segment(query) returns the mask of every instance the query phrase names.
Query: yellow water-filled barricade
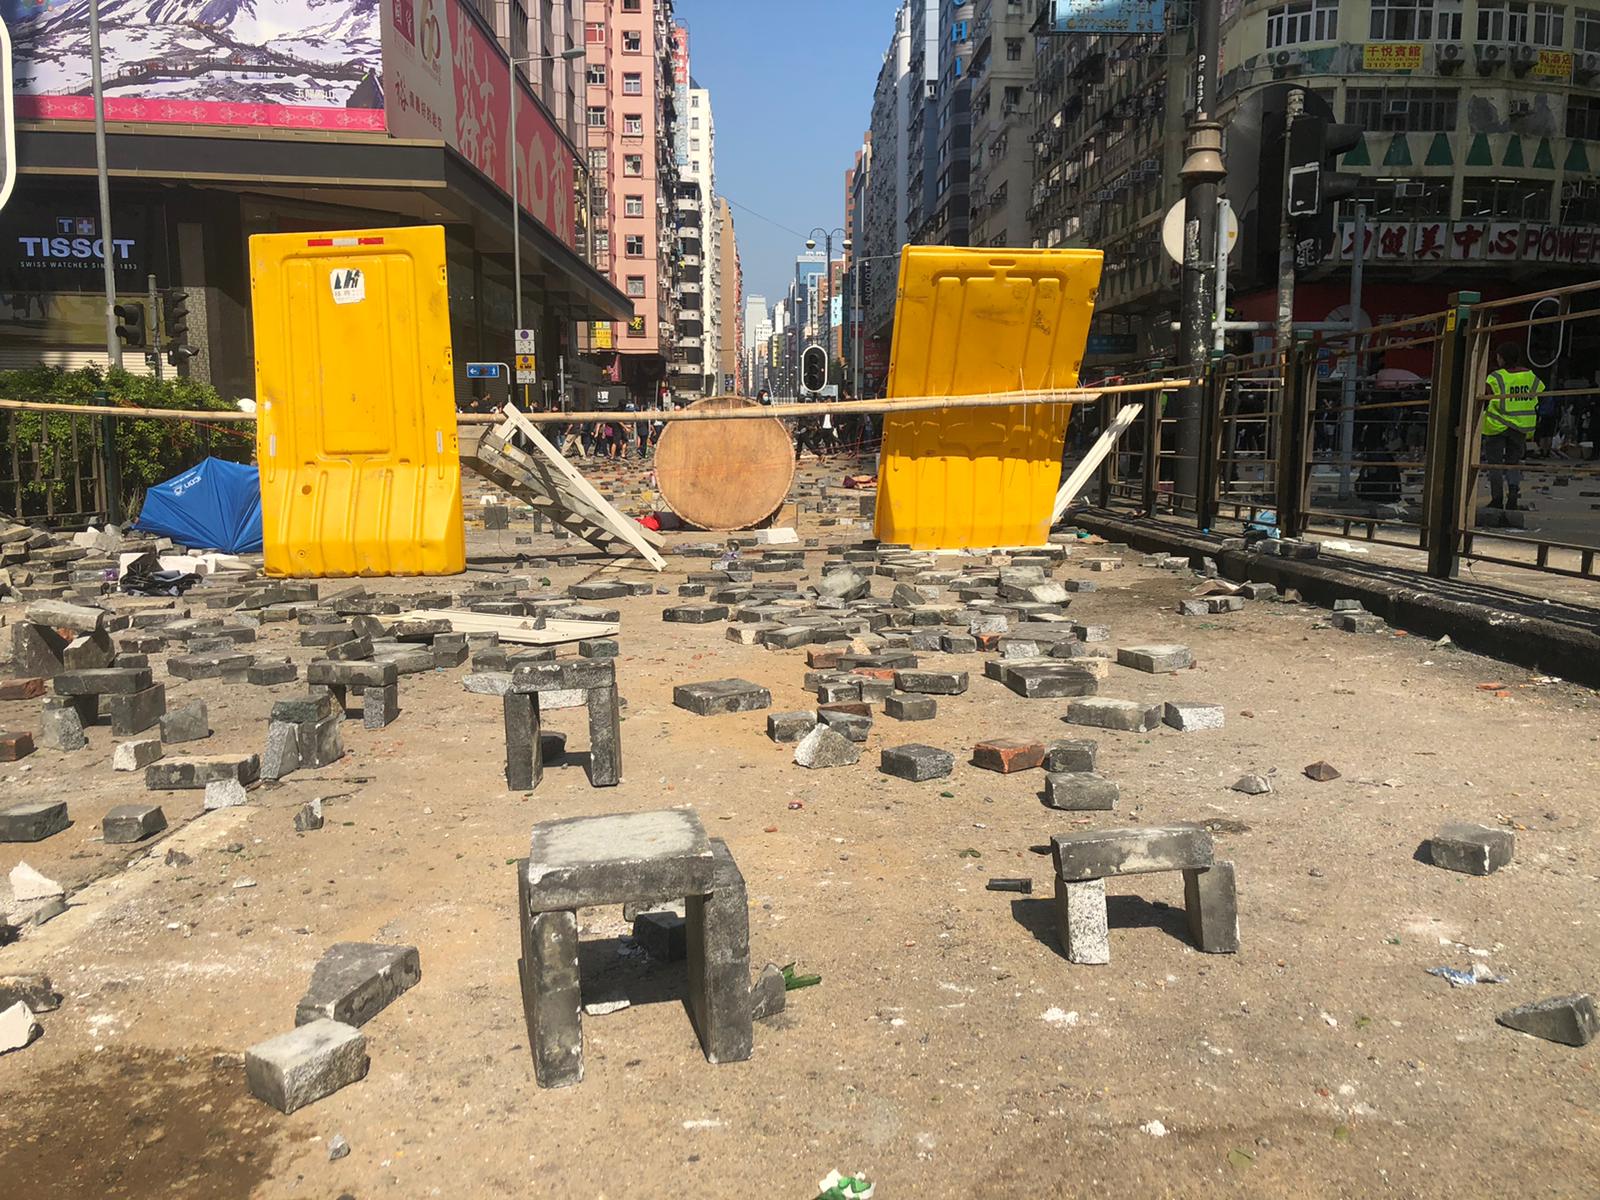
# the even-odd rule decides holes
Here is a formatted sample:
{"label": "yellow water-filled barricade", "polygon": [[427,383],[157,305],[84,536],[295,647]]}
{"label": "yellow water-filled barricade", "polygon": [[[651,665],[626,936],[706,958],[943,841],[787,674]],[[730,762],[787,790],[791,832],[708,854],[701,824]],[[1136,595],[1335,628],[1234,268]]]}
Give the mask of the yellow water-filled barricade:
{"label": "yellow water-filled barricade", "polygon": [[[888,391],[889,398],[980,396],[1077,387],[1102,266],[1100,250],[986,250],[907,246],[902,255]],[[875,524],[878,540],[926,550],[1038,545],[1046,540],[1057,489],[1070,404],[1017,403],[987,407],[936,409],[891,415],[885,420]]]}
{"label": "yellow water-filled barricade", "polygon": [[340,232],[257,235],[250,239],[258,439],[266,572],[274,576],[443,575],[464,571],[465,550],[443,228],[432,226]]}

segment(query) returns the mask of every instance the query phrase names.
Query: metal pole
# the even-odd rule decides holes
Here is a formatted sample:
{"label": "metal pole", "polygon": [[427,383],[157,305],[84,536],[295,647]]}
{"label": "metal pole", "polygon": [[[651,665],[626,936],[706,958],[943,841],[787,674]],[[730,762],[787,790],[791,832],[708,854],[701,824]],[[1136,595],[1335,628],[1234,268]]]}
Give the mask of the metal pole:
{"label": "metal pole", "polygon": [[1360,365],[1362,337],[1358,330],[1362,298],[1366,212],[1364,203],[1357,203],[1355,212],[1354,233],[1355,256],[1352,265],[1349,302],[1352,331],[1341,392],[1339,497],[1348,500],[1353,496],[1353,462],[1355,446],[1355,409],[1357,389],[1356,376]]}
{"label": "metal pole", "polygon": [[518,174],[517,165],[516,119],[517,111],[516,58],[508,55],[509,107],[508,132],[508,151],[510,178],[511,216],[511,231],[513,254],[513,274],[515,325],[517,330],[523,329],[522,286],[520,244],[520,206],[517,191]]}
{"label": "metal pole", "polygon": [[1216,245],[1215,296],[1212,349],[1215,354],[1221,355],[1226,352],[1228,276],[1230,249],[1227,236],[1227,227],[1232,210],[1229,200],[1224,196],[1218,198],[1218,215]]}
{"label": "metal pole", "polygon": [[[1179,358],[1192,378],[1200,379],[1208,362],[1215,306],[1212,256],[1216,255],[1217,190],[1226,173],[1220,154],[1222,127],[1210,117],[1217,84],[1217,61],[1220,51],[1220,0],[1197,0],[1194,6],[1196,51],[1191,82],[1193,113],[1189,121],[1185,163],[1180,173],[1185,186],[1182,288]],[[1181,390],[1177,397],[1174,498],[1198,495],[1199,455],[1203,453],[1201,411],[1204,401],[1203,382]]]}
{"label": "metal pole", "polygon": [[94,132],[100,213],[100,231],[105,293],[105,320],[107,355],[111,368],[122,367],[121,343],[116,333],[115,303],[116,287],[113,257],[112,232],[101,64],[99,0],[89,0],[89,14],[91,81],[94,111]]}
{"label": "metal pole", "polygon": [[147,303],[148,307],[147,328],[147,340],[151,349],[147,351],[147,360],[153,368],[155,378],[160,381],[163,375],[161,363],[161,323],[160,319],[156,276],[150,273],[147,277]]}
{"label": "metal pole", "polygon": [[[1293,348],[1294,328],[1293,316],[1295,288],[1295,228],[1293,220],[1285,213],[1280,224],[1278,296],[1276,331],[1278,353],[1288,362]],[[1304,91],[1297,87],[1288,89],[1283,137],[1285,147],[1289,146],[1293,123],[1303,114]],[[1289,193],[1289,171],[1292,159],[1286,152],[1284,163],[1284,175],[1280,182],[1286,198]]]}

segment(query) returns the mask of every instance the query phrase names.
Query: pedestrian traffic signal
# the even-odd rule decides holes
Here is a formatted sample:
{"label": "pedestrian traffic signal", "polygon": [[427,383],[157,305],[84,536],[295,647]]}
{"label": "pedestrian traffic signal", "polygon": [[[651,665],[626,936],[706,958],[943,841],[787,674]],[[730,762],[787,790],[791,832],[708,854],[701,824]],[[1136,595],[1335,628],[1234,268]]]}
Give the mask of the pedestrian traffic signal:
{"label": "pedestrian traffic signal", "polygon": [[826,387],[828,362],[826,349],[819,345],[810,345],[803,350],[801,363],[802,385],[806,392],[814,394],[819,393]]}
{"label": "pedestrian traffic signal", "polygon": [[1331,112],[1316,111],[1310,104],[1292,125],[1289,136],[1288,215],[1297,220],[1297,243],[1314,242],[1319,249],[1316,257],[1319,261],[1333,248],[1335,235],[1334,220],[1336,202],[1355,196],[1359,185],[1358,177],[1337,172],[1337,159],[1361,143],[1363,131],[1359,126],[1333,122]]}
{"label": "pedestrian traffic signal", "polygon": [[118,322],[114,331],[126,349],[142,349],[147,345],[148,337],[145,304],[136,302],[114,305],[113,312]]}

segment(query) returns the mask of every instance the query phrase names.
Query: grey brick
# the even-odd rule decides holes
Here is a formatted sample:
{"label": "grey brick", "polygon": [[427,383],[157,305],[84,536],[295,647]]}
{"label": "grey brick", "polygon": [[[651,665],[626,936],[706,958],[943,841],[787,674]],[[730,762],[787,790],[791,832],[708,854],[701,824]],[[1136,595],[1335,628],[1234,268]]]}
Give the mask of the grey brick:
{"label": "grey brick", "polygon": [[885,714],[893,718],[904,721],[917,721],[934,719],[937,712],[937,702],[932,696],[893,694],[886,698],[884,705]]}
{"label": "grey brick", "polygon": [[148,689],[152,683],[151,672],[146,668],[125,668],[108,667],[99,669],[64,671],[54,677],[53,684],[55,693],[60,696],[127,695]]}
{"label": "grey brick", "polygon": [[950,672],[911,670],[897,670],[895,674],[895,685],[903,692],[933,695],[957,695],[965,693],[968,687],[968,672]]}
{"label": "grey brick", "polygon": [[378,687],[368,687],[363,691],[362,702],[363,727],[367,729],[384,729],[399,716],[398,687],[395,683]]}
{"label": "grey brick", "polygon": [[662,615],[662,620],[669,623],[706,624],[726,620],[729,615],[729,607],[722,605],[683,605],[664,609]]}
{"label": "grey brick", "polygon": [[714,865],[710,842],[696,814],[691,810],[672,809],[593,817],[583,817],[541,822],[534,826],[525,874],[528,885],[525,901],[533,912],[619,903],[640,898],[678,897],[709,890]]}
{"label": "grey brick", "polygon": [[724,842],[712,838],[713,873],[709,892],[685,896],[688,972],[688,1005],[706,1060],[714,1064],[749,1060],[753,1047],[752,1012],[750,1001],[748,902],[746,884]]}
{"label": "grey brick", "polygon": [[1015,694],[1028,698],[1060,698],[1094,696],[1098,688],[1098,679],[1090,672],[1063,662],[1044,664],[1025,663],[1010,667],[1004,674],[1004,683]]}
{"label": "grey brick", "polygon": [[343,757],[342,733],[343,710],[318,721],[302,722],[295,727],[298,735],[300,764],[302,768],[318,768],[330,765]]}
{"label": "grey brick", "polygon": [[753,1020],[759,1021],[781,1013],[786,1008],[786,983],[782,970],[774,964],[768,963],[751,985],[751,1011]]}
{"label": "grey brick", "polygon": [[1053,772],[1046,775],[1045,802],[1050,807],[1065,811],[1114,811],[1121,791],[1115,782],[1092,772]]}
{"label": "grey brick", "polygon": [[1186,917],[1191,936],[1200,950],[1206,953],[1236,953],[1240,945],[1234,863],[1219,860],[1208,868],[1184,870]]}
{"label": "grey brick", "polygon": [[118,736],[130,736],[144,731],[161,721],[166,708],[165,684],[156,684],[132,694],[112,695],[105,697],[105,705],[112,724],[113,733]]}
{"label": "grey brick", "polygon": [[82,718],[77,708],[69,704],[52,705],[48,701],[41,712],[38,742],[42,747],[63,752],[71,752],[85,748],[88,743]]}
{"label": "grey brick", "polygon": [[249,653],[173,656],[168,659],[167,668],[170,674],[177,678],[192,680],[223,677],[247,672],[254,660]]}
{"label": "grey brick", "polygon": [[244,756],[232,755],[162,759],[146,767],[146,785],[153,790],[203,789],[209,782],[229,780],[242,784],[254,782],[259,776],[259,757],[253,754]]}
{"label": "grey brick", "polygon": [[634,940],[659,962],[667,963],[683,960],[687,953],[687,925],[684,917],[670,911],[650,911],[638,914],[634,919],[632,933]]}
{"label": "grey brick", "polygon": [[818,716],[821,723],[843,735],[853,742],[864,743],[870,733],[873,724],[871,716],[823,708],[818,710]]}
{"label": "grey brick", "polygon": [[771,708],[771,695],[769,690],[751,682],[736,678],[704,683],[679,685],[674,688],[674,705],[703,716],[708,715],[754,711]]}
{"label": "grey brick", "polygon": [[1209,731],[1224,728],[1224,711],[1221,705],[1182,701],[1165,703],[1163,718],[1165,725],[1182,732]]}
{"label": "grey brick", "polygon": [[1170,673],[1189,668],[1194,662],[1192,653],[1188,647],[1174,644],[1120,647],[1117,652],[1117,661],[1121,665],[1149,673]]}
{"label": "grey brick", "polygon": [[882,749],[880,759],[880,772],[913,782],[922,782],[947,777],[953,773],[954,757],[949,751],[921,744],[908,744],[902,746]]}
{"label": "grey brick", "polygon": [[29,801],[10,805],[0,810],[0,842],[15,843],[28,843],[41,841],[62,831],[70,824],[67,805],[65,801]]}
{"label": "grey brick", "polygon": [[1131,732],[1147,732],[1156,728],[1161,722],[1164,706],[1103,697],[1091,697],[1071,701],[1065,720],[1071,724]]}
{"label": "grey brick", "polygon": [[792,712],[769,713],[767,719],[767,732],[771,741],[778,743],[793,743],[798,741],[818,725],[817,713],[810,711],[794,711]]}
{"label": "grey brick", "polygon": [[325,1018],[358,1028],[418,983],[422,976],[418,950],[414,946],[343,942],[330,947],[315,967],[307,991],[296,1006],[295,1023],[300,1027]]}
{"label": "grey brick", "polygon": [[204,739],[212,735],[205,700],[195,699],[178,708],[167,711],[160,719],[161,739],[164,744],[174,744]]}
{"label": "grey brick", "polygon": [[350,1026],[332,1020],[319,1020],[253,1046],[245,1054],[246,1081],[252,1094],[283,1113],[291,1113],[366,1077],[369,1066],[365,1037]]}
{"label": "grey brick", "polygon": [[1586,1045],[1600,1035],[1600,1022],[1592,997],[1586,993],[1550,998],[1511,1009],[1499,1014],[1496,1021],[1503,1026],[1547,1040],[1576,1047]]}
{"label": "grey brick", "polygon": [[288,659],[272,661],[257,661],[246,670],[246,679],[250,684],[264,686],[282,684],[292,682],[298,677],[298,667]]}
{"label": "grey brick", "polygon": [[162,757],[163,749],[161,741],[157,738],[147,738],[121,742],[116,745],[113,752],[113,769],[117,771],[128,771],[141,770],[146,766]]}
{"label": "grey brick", "polygon": [[1448,870],[1480,876],[1491,874],[1512,861],[1515,849],[1515,836],[1512,830],[1462,822],[1452,822],[1442,827],[1428,842],[1430,860],[1434,865]]}
{"label": "grey brick", "polygon": [[1050,773],[1082,773],[1095,771],[1098,743],[1091,739],[1071,739],[1051,742],[1047,749],[1043,768]]}
{"label": "grey brick", "polygon": [[218,779],[209,781],[204,786],[203,810],[208,811],[241,806],[248,804],[248,794],[244,785],[233,779]]}
{"label": "grey brick", "polygon": [[131,804],[114,807],[102,819],[102,833],[104,842],[108,844],[121,844],[136,843],[167,828],[167,821],[160,806],[152,804]]}
{"label": "grey brick", "polygon": [[282,721],[270,721],[265,747],[261,760],[261,777],[267,780],[280,780],[300,768],[300,734],[298,725]]}
{"label": "grey brick", "polygon": [[1082,965],[1103,965],[1110,962],[1107,900],[1104,879],[1065,881],[1058,877],[1056,881],[1056,902],[1058,929],[1063,951],[1069,962]]}
{"label": "grey brick", "polygon": [[1069,881],[1110,877],[1122,875],[1210,867],[1214,862],[1212,836],[1201,827],[1193,825],[1173,825],[1095,830],[1051,837],[1052,855],[1058,876]]}

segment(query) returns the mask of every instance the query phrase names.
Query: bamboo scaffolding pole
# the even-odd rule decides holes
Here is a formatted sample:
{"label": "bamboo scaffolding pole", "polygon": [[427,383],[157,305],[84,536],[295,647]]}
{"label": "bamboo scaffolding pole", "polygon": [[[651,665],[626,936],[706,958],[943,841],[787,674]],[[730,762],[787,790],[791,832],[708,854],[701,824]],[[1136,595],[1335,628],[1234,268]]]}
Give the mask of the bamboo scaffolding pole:
{"label": "bamboo scaffolding pole", "polygon": [[[890,415],[904,412],[1042,404],[1088,404],[1105,395],[1171,390],[1190,386],[1190,379],[1171,379],[1104,387],[1026,391],[963,396],[915,397],[884,400],[818,402],[717,410],[645,410],[629,413],[612,410],[522,413],[522,418],[534,424],[659,421],[703,421],[799,418],[824,414]],[[221,423],[256,422],[259,414],[230,411],[214,412],[50,403],[0,398],[0,410],[50,412],[77,415]],[[495,425],[505,419],[499,411],[485,414],[457,413],[459,425]]]}

